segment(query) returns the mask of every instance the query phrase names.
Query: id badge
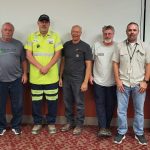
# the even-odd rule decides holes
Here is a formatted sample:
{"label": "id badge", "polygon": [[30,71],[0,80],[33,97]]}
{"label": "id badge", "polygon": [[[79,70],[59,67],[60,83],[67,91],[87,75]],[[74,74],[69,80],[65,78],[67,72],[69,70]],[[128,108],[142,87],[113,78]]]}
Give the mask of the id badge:
{"label": "id badge", "polygon": [[49,39],[47,40],[49,44],[53,44],[54,43],[54,39]]}
{"label": "id badge", "polygon": [[79,54],[76,54],[77,59],[79,56]]}

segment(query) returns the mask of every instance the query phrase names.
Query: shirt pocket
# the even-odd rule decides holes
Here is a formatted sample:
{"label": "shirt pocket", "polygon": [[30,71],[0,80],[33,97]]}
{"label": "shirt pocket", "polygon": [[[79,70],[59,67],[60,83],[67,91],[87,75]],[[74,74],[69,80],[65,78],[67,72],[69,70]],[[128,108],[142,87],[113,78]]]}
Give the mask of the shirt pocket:
{"label": "shirt pocket", "polygon": [[145,54],[142,52],[138,51],[137,53],[137,57],[136,57],[138,62],[144,65],[145,63]]}
{"label": "shirt pocket", "polygon": [[77,49],[75,52],[75,59],[78,61],[84,60],[84,52],[81,50]]}
{"label": "shirt pocket", "polygon": [[127,51],[123,49],[121,50],[120,51],[120,63],[125,63],[129,61],[129,55]]}
{"label": "shirt pocket", "polygon": [[32,47],[34,51],[38,51],[38,48],[39,50],[41,46],[38,41],[33,41],[32,46]]}

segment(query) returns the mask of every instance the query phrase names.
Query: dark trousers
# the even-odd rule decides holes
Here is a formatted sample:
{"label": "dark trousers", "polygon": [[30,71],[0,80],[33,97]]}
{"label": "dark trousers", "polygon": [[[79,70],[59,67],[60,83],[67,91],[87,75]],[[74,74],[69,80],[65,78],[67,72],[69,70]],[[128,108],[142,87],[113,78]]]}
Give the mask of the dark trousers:
{"label": "dark trousers", "polygon": [[94,94],[96,107],[96,111],[98,120],[98,124],[100,128],[110,128],[110,124],[113,116],[114,109],[116,105],[117,101],[116,92],[116,86],[112,86],[108,87],[102,86],[95,83],[94,84]]}
{"label": "dark trousers", "polygon": [[[42,112],[43,98],[42,99],[36,101],[32,101],[32,113],[34,124],[39,125],[37,124],[42,124],[44,119],[43,114],[42,116]],[[47,104],[48,114],[47,112],[46,119],[46,123],[49,124],[55,124],[56,120],[57,112],[57,107],[58,99],[54,99],[56,100],[46,100]],[[58,83],[54,83],[54,84],[43,85],[39,85],[31,84],[31,89],[34,90],[38,90],[42,91],[47,90],[53,90],[58,89]],[[58,95],[58,92],[54,94],[48,94],[48,96]],[[41,96],[41,94],[37,95],[35,96]],[[44,96],[44,92],[42,95],[42,97]]]}
{"label": "dark trousers", "polygon": [[6,104],[8,96],[9,94],[10,98],[11,104],[12,115],[13,117],[11,121],[12,128],[16,129],[20,128],[22,119],[23,107],[23,87],[21,82],[21,78],[18,78],[17,80],[10,82],[0,82],[0,129],[5,129],[7,127],[6,114]]}
{"label": "dark trousers", "polygon": [[[46,116],[46,123],[49,124],[55,124],[56,120],[57,112],[57,100],[53,101],[46,100],[47,103],[48,113]],[[33,101],[32,104],[32,111],[33,111],[32,113],[34,121],[34,124],[42,124],[44,119],[45,119],[43,116],[41,111],[42,107],[42,100],[38,101]]]}
{"label": "dark trousers", "polygon": [[[84,122],[84,112],[85,108],[84,103],[84,96],[83,91],[82,93],[80,88],[82,83],[83,82],[77,82],[73,80],[71,80],[67,79],[69,80],[64,80],[63,83],[63,96],[65,107],[65,115],[68,123],[72,124],[76,124],[76,126],[82,126]],[[75,118],[73,107],[74,109],[74,104],[77,104],[75,105],[76,107],[76,116]]]}

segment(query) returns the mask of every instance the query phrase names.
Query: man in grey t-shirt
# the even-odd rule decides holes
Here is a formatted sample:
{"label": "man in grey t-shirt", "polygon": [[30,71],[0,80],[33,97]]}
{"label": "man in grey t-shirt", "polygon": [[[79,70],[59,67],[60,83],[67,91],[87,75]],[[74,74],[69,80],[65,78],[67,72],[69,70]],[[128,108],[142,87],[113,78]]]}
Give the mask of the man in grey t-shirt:
{"label": "man in grey t-shirt", "polygon": [[[88,86],[88,82],[91,72],[91,68],[92,52],[90,46],[86,43],[81,40],[80,41],[81,32],[82,34],[81,27],[78,25],[74,25],[71,30],[72,40],[65,43],[62,51],[63,53],[63,57],[61,62],[60,73],[60,78],[59,85],[64,87],[63,88],[63,95],[65,106],[65,115],[67,119],[67,124],[62,127],[61,131],[68,131],[71,127],[75,125],[76,126],[74,130],[73,129],[73,134],[76,135],[81,133],[82,126],[84,122],[84,101],[83,92],[87,90]],[[76,121],[74,117],[73,108],[72,110],[75,101],[76,105],[76,113],[77,111],[76,117]],[[62,83],[62,79],[63,77],[63,81]]]}
{"label": "man in grey t-shirt", "polygon": [[6,113],[6,103],[8,94],[9,94],[11,102],[11,106],[13,118],[11,119],[12,130],[15,135],[17,135],[21,133],[21,129],[20,129],[22,117],[23,105],[23,91],[22,82],[23,84],[27,82],[27,64],[25,59],[25,55],[22,43],[21,42],[17,40],[12,38],[14,31],[14,27],[11,23],[7,22],[8,23],[3,24],[1,32],[2,32],[2,36],[0,39],[0,90],[0,135],[2,135],[5,133],[7,125],[5,113]]}

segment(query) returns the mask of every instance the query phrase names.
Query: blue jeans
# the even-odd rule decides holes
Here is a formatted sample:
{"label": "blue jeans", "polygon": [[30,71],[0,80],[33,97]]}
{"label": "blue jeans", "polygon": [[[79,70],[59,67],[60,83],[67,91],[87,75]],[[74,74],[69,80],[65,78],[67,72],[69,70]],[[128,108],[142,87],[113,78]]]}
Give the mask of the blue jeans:
{"label": "blue jeans", "polygon": [[[82,126],[84,122],[84,109],[85,111],[84,102],[84,95],[80,88],[82,83],[82,81],[76,81],[67,79],[63,81],[63,96],[65,107],[65,114],[67,121],[67,123],[74,124],[76,124],[76,126]],[[75,118],[74,111],[74,104],[76,104],[76,116]]]}
{"label": "blue jeans", "polygon": [[116,90],[116,86],[113,86],[107,87],[99,85],[94,82],[94,97],[96,106],[96,110],[98,122],[99,128],[110,128],[110,124],[113,116],[114,109],[116,105],[117,101]]}
{"label": "blue jeans", "polygon": [[[44,118],[42,114],[42,107],[43,103],[42,99],[37,101],[32,101],[32,114],[34,122],[34,124],[38,125],[43,123]],[[47,124],[55,124],[56,120],[57,112],[57,107],[58,99],[54,100],[46,100],[47,104],[48,114],[46,116],[46,120]],[[31,84],[31,89],[38,90],[54,90],[58,88],[58,82],[53,84],[41,85]],[[58,93],[54,94],[57,95],[58,95]],[[42,96],[43,98],[43,95]]]}
{"label": "blue jeans", "polygon": [[144,104],[145,100],[146,92],[142,93],[139,93],[139,85],[138,85],[134,87],[130,87],[124,86],[125,90],[125,92],[121,93],[121,92],[117,90],[118,107],[117,111],[118,117],[118,133],[120,134],[124,134],[126,133],[128,128],[127,119],[127,107],[128,109],[129,98],[130,94],[131,94],[133,102],[134,110],[134,114],[133,129],[136,135],[143,135],[144,131],[143,132],[144,124]]}
{"label": "blue jeans", "polygon": [[23,87],[21,82],[21,78],[18,78],[17,80],[10,82],[0,82],[0,129],[5,129],[7,127],[6,114],[6,104],[8,96],[8,95],[10,96],[11,106],[12,113],[13,117],[11,121],[12,127],[12,128],[16,129],[20,128],[22,119],[23,107]]}

